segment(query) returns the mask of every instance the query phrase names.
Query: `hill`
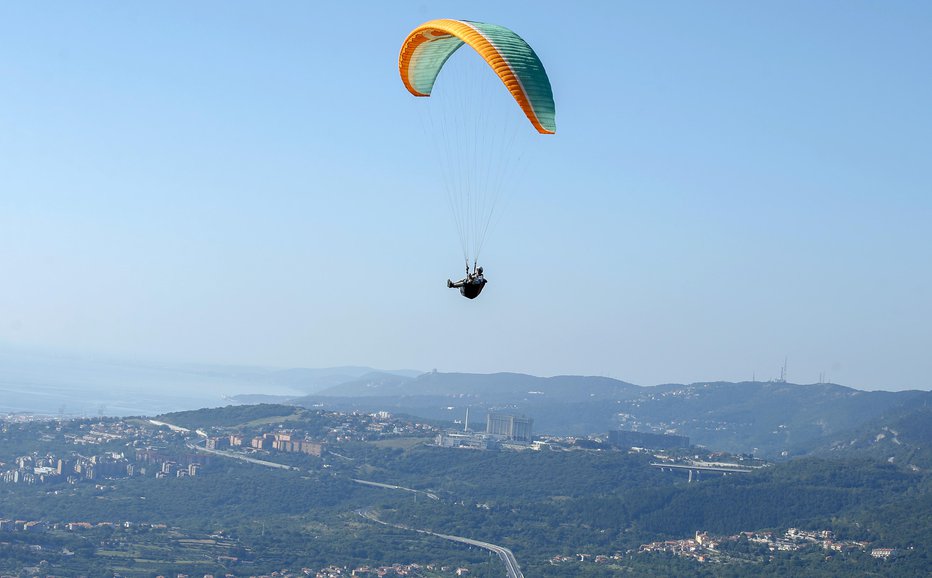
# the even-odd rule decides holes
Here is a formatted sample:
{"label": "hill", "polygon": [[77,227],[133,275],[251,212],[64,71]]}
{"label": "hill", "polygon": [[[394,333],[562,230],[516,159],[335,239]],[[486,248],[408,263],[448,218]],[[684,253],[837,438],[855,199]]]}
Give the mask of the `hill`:
{"label": "hill", "polygon": [[371,373],[358,378],[317,392],[321,396],[355,397],[366,396],[447,396],[454,397],[466,395],[479,399],[486,398],[497,403],[535,398],[569,401],[576,401],[581,397],[597,397],[601,399],[620,399],[639,391],[638,386],[611,378],[575,376],[560,376],[547,378],[515,373],[474,374],[429,372],[410,379],[397,374]]}
{"label": "hill", "polygon": [[290,401],[306,407],[324,407],[344,411],[368,411],[387,410],[449,421],[462,420],[469,407],[473,424],[483,421],[486,411],[501,411],[533,417],[535,432],[556,435],[579,435],[602,434],[614,428],[688,435],[693,443],[737,453],[753,453],[770,457],[805,455],[878,419],[932,401],[932,393],[919,391],[862,391],[835,384],[800,385],[782,382],[718,382],[687,384],[669,384],[645,387],[605,377],[565,376],[546,378],[514,373],[478,374],[432,372],[413,378],[376,372]]}
{"label": "hill", "polygon": [[855,429],[823,439],[813,453],[832,457],[865,456],[909,467],[916,470],[932,471],[932,404],[927,400],[922,403],[897,408]]}
{"label": "hill", "polygon": [[672,385],[646,389],[642,395],[618,405],[627,416],[620,419],[625,426],[638,426],[644,423],[674,429],[680,434],[689,436],[693,442],[728,451],[760,453],[771,456],[803,455],[812,451],[824,438],[852,430],[878,418],[886,413],[932,400],[932,393],[916,391],[890,392],[881,391],[866,392],[834,384],[799,385],[787,383],[757,382],[728,383],[720,382],[685,385]]}
{"label": "hill", "polygon": [[250,405],[231,406],[176,412],[160,415],[155,419],[174,425],[190,429],[214,427],[227,427],[246,424],[259,420],[273,420],[277,418],[287,420],[305,412],[305,410],[297,408],[292,405],[266,404]]}
{"label": "hill", "polygon": [[339,367],[314,369],[310,368],[296,368],[270,371],[261,378],[269,383],[286,386],[296,390],[309,393],[318,392],[341,384],[350,383],[363,379],[369,375],[381,375],[401,380],[410,379],[422,373],[414,370],[394,370],[382,371],[362,366],[343,366]]}

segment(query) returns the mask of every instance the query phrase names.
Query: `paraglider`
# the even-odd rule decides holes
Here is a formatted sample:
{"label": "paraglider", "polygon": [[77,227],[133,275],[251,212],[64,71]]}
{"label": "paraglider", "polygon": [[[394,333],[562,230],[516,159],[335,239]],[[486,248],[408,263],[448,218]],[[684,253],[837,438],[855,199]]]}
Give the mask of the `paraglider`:
{"label": "paraglider", "polygon": [[467,265],[465,278],[455,283],[449,279],[447,281],[448,288],[459,288],[462,295],[469,299],[475,299],[481,292],[487,282],[484,276],[482,267],[474,267],[471,274]]}
{"label": "paraglider", "polygon": [[487,282],[478,264],[478,258],[508,176],[521,156],[515,156],[515,135],[518,131],[518,108],[538,134],[555,134],[555,108],[550,81],[537,54],[521,37],[507,28],[494,24],[462,20],[438,19],[429,21],[411,31],[403,42],[399,57],[399,72],[405,88],[415,97],[430,97],[441,70],[462,45],[468,45],[482,60],[481,68],[494,72],[519,108],[510,105],[506,120],[515,126],[511,135],[500,126],[506,123],[493,120],[488,98],[471,98],[469,90],[488,90],[497,83],[489,78],[463,81],[458,87],[453,77],[443,82],[457,90],[434,99],[460,107],[446,116],[430,117],[429,136],[435,140],[435,148],[445,171],[444,182],[466,263],[466,277],[455,283],[448,279],[447,287],[460,289],[462,295],[470,299],[477,297]]}

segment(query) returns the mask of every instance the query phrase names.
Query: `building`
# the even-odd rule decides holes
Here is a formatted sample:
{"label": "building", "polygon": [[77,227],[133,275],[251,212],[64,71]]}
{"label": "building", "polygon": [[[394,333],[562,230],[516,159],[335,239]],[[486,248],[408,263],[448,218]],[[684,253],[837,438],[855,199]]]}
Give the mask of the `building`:
{"label": "building", "polygon": [[288,432],[279,432],[274,435],[274,440],[272,443],[272,448],[279,451],[288,452],[302,453],[319,457],[322,451],[322,444],[301,439]]}
{"label": "building", "polygon": [[318,457],[320,457],[322,452],[322,444],[303,440],[292,441],[291,446],[289,451],[298,452]]}
{"label": "building", "polygon": [[272,449],[275,440],[275,436],[267,433],[261,436],[257,436],[252,438],[250,446],[257,449]]}
{"label": "building", "polygon": [[484,434],[479,433],[447,432],[441,432],[436,436],[435,441],[437,446],[451,448],[464,448],[485,450],[497,448],[499,445],[495,440]]}
{"label": "building", "polygon": [[207,449],[214,450],[219,450],[230,446],[230,441],[228,437],[209,437],[206,442]]}
{"label": "building", "polygon": [[533,419],[531,418],[489,412],[487,418],[486,433],[493,435],[502,436],[509,440],[528,442],[532,442],[532,431]]}
{"label": "building", "polygon": [[609,443],[614,446],[625,448],[636,447],[652,449],[666,449],[687,448],[690,446],[688,437],[683,436],[621,430],[614,430],[609,432]]}

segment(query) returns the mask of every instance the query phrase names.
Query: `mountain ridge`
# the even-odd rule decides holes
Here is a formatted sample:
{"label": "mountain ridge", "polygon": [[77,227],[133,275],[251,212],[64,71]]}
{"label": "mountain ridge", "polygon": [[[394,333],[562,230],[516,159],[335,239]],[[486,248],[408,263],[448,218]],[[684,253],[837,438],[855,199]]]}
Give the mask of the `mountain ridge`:
{"label": "mountain ridge", "polygon": [[342,384],[291,400],[293,404],[356,411],[386,410],[451,421],[462,419],[467,406],[477,418],[485,411],[501,411],[534,417],[536,432],[558,435],[587,435],[603,433],[613,428],[686,435],[695,443],[729,451],[784,457],[807,454],[818,444],[875,420],[885,413],[932,400],[932,393],[910,389],[903,392],[865,391],[834,383],[798,384],[779,381],[757,382],[704,382],[640,386],[612,378],[592,376],[564,376],[544,377],[506,372],[483,374],[430,372],[415,378],[372,376]]}

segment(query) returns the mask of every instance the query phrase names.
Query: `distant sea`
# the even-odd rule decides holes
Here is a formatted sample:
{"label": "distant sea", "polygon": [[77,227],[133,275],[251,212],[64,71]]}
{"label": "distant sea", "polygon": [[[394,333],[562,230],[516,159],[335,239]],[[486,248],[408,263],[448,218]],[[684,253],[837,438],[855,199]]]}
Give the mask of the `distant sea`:
{"label": "distant sea", "polygon": [[0,345],[0,414],[21,413],[74,417],[152,415],[173,411],[228,405],[234,403],[229,397],[240,394],[299,395],[303,393],[281,385],[269,386],[262,377],[271,370],[260,368],[162,363],[45,352]]}

